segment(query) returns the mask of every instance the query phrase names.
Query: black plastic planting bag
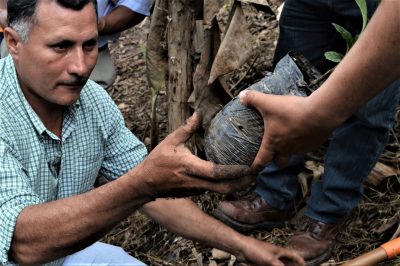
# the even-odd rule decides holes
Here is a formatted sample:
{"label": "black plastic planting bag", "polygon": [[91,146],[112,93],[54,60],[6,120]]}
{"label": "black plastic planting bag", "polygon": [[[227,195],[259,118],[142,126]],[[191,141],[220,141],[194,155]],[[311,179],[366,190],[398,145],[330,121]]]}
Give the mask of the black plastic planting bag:
{"label": "black plastic planting bag", "polygon": [[[232,165],[234,164],[251,165],[257,153],[261,143],[264,130],[263,119],[260,113],[256,110],[241,104],[237,97],[229,102],[212,120],[209,127],[206,132],[204,146],[205,152],[207,159],[216,163]],[[269,94],[305,96],[309,95],[313,89],[314,81],[318,80],[320,74],[303,56],[296,52],[292,51],[279,61],[273,73],[269,73],[261,80],[248,88],[250,90],[254,90]]]}

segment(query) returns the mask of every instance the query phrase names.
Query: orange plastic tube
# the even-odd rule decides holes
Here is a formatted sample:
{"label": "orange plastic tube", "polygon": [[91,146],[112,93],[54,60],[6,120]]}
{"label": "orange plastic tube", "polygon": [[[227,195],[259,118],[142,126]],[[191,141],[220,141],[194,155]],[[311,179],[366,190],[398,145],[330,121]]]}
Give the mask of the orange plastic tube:
{"label": "orange plastic tube", "polygon": [[382,247],[380,247],[362,255],[351,260],[347,261],[343,264],[340,266],[373,266],[379,263],[380,262],[387,260],[387,255],[385,251]]}
{"label": "orange plastic tube", "polygon": [[380,262],[393,259],[400,255],[400,237],[383,244],[379,247],[371,251],[353,259],[342,264],[342,266],[371,266],[375,265]]}
{"label": "orange plastic tube", "polygon": [[387,255],[388,259],[393,259],[400,255],[400,237],[399,237],[383,244],[381,246],[385,251]]}

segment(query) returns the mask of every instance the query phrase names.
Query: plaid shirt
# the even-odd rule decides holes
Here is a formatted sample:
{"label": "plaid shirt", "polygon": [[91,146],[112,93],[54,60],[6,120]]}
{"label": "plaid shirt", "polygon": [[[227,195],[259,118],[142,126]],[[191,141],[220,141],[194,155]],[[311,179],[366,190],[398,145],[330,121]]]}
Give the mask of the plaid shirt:
{"label": "plaid shirt", "polygon": [[[100,175],[109,180],[114,180],[142,161],[147,154],[145,146],[125,127],[122,115],[117,107],[104,89],[92,81],[88,81],[82,91],[80,99],[65,111],[63,121],[62,135],[61,139],[46,129],[40,119],[26,100],[18,84],[13,59],[9,56],[0,60],[0,226],[0,265],[16,265],[8,260],[8,254],[17,218],[21,211],[28,206],[51,201],[83,193],[92,189],[96,178]],[[51,265],[60,265],[61,259]]]}

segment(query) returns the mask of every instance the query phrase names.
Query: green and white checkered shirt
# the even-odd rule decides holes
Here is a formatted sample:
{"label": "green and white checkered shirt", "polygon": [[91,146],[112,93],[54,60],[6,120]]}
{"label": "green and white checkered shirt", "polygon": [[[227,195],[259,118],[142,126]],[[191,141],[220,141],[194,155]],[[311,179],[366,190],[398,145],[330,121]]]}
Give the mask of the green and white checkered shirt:
{"label": "green and white checkered shirt", "polygon": [[[96,178],[100,175],[109,180],[115,179],[122,175],[142,161],[147,154],[146,148],[125,126],[123,118],[118,108],[103,88],[91,81],[87,83],[82,91],[80,99],[66,110],[64,116],[61,140],[51,132],[47,130],[37,115],[26,100],[19,86],[12,58],[9,56],[0,60],[0,226],[0,265],[16,265],[8,260],[8,254],[17,218],[21,211],[27,206],[51,201],[83,193],[92,189]],[[51,264],[60,265],[62,259]]]}

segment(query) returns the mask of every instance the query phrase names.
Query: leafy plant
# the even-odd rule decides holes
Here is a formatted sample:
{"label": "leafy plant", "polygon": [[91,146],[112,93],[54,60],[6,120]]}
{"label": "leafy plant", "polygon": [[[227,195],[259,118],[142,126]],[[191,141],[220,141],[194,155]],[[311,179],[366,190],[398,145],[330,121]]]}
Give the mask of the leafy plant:
{"label": "leafy plant", "polygon": [[[368,12],[367,7],[366,0],[355,0],[360,10],[362,17],[362,28],[359,34],[357,34],[354,36],[347,30],[343,27],[335,23],[332,23],[332,24],[336,30],[346,42],[347,46],[346,54],[349,50],[354,44],[359,37],[360,33],[365,29],[367,23],[368,17]],[[329,51],[324,54],[326,59],[338,63],[341,61],[344,56],[344,55],[338,52],[333,51]]]}

